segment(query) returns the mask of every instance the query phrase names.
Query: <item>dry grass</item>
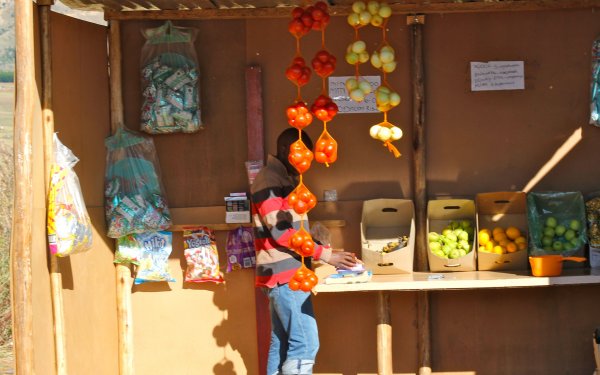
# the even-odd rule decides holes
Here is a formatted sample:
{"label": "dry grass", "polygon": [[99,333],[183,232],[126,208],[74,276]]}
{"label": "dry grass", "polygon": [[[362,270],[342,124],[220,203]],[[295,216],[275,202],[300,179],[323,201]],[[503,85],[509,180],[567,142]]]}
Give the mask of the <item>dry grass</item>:
{"label": "dry grass", "polygon": [[0,91],[0,374],[12,374],[13,362],[11,309],[10,302],[9,251],[10,239],[10,228],[12,219],[13,173],[12,148],[12,120],[14,91],[12,84],[0,84]]}

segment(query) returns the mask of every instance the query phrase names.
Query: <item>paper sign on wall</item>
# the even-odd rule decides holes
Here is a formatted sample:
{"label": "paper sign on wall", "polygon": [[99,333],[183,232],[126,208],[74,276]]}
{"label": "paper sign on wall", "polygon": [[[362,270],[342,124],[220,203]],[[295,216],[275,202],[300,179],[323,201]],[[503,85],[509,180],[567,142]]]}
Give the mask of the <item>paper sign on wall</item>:
{"label": "paper sign on wall", "polygon": [[470,62],[471,74],[471,91],[517,90],[524,90],[524,61],[491,61],[489,62]]}
{"label": "paper sign on wall", "polygon": [[377,110],[374,92],[381,84],[381,76],[361,76],[360,78],[370,82],[373,89],[373,92],[366,96],[364,101],[358,102],[351,100],[345,87],[345,83],[349,78],[353,78],[355,76],[339,76],[335,77],[329,77],[329,95],[338,107],[338,113],[377,113],[381,111]]}

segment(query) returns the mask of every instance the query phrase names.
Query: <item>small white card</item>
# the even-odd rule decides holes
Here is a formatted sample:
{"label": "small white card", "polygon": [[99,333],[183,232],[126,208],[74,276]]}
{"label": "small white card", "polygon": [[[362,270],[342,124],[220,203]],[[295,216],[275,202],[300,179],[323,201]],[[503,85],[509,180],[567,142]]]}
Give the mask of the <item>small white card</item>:
{"label": "small white card", "polygon": [[329,95],[338,107],[338,113],[377,113],[381,112],[377,108],[374,92],[381,84],[381,76],[360,76],[360,79],[364,79],[370,83],[372,87],[372,92],[366,96],[364,101],[360,102],[355,102],[350,98],[345,85],[346,81],[355,76],[330,76],[328,81],[329,89]]}
{"label": "small white card", "polygon": [[489,62],[470,62],[471,78],[471,91],[485,91],[508,90],[524,90],[524,61],[491,61]]}

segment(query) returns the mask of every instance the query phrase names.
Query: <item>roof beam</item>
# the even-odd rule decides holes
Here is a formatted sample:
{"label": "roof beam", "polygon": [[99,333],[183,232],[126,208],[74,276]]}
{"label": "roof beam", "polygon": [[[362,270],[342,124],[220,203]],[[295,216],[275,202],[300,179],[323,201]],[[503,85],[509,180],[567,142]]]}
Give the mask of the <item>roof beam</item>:
{"label": "roof beam", "polygon": [[[433,13],[459,13],[482,12],[515,11],[533,11],[590,8],[600,8],[600,0],[520,0],[508,1],[497,2],[480,1],[464,3],[447,2],[410,4],[402,3],[390,4],[394,14]],[[251,8],[209,9],[163,10],[117,11],[106,9],[105,14],[105,20],[132,20],[151,19],[155,20],[200,19],[235,19],[258,18],[288,18],[292,7],[287,6],[277,7]],[[330,6],[330,14],[334,16],[344,16],[351,13],[351,5]]]}

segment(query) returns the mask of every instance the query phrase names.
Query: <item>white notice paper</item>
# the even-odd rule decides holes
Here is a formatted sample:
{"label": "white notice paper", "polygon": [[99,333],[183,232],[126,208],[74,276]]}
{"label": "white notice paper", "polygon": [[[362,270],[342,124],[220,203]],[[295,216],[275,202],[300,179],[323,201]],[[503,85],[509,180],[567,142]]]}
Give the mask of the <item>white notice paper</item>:
{"label": "white notice paper", "polygon": [[370,94],[366,96],[364,101],[358,102],[351,100],[345,87],[345,83],[349,78],[353,78],[355,76],[341,76],[333,77],[329,76],[329,95],[338,107],[338,113],[376,113],[380,112],[377,108],[374,92],[381,84],[381,76],[361,76],[360,78],[370,82],[373,90]]}
{"label": "white notice paper", "polygon": [[470,62],[471,72],[471,90],[474,91],[513,90],[524,90],[524,61],[491,61],[489,62]]}

